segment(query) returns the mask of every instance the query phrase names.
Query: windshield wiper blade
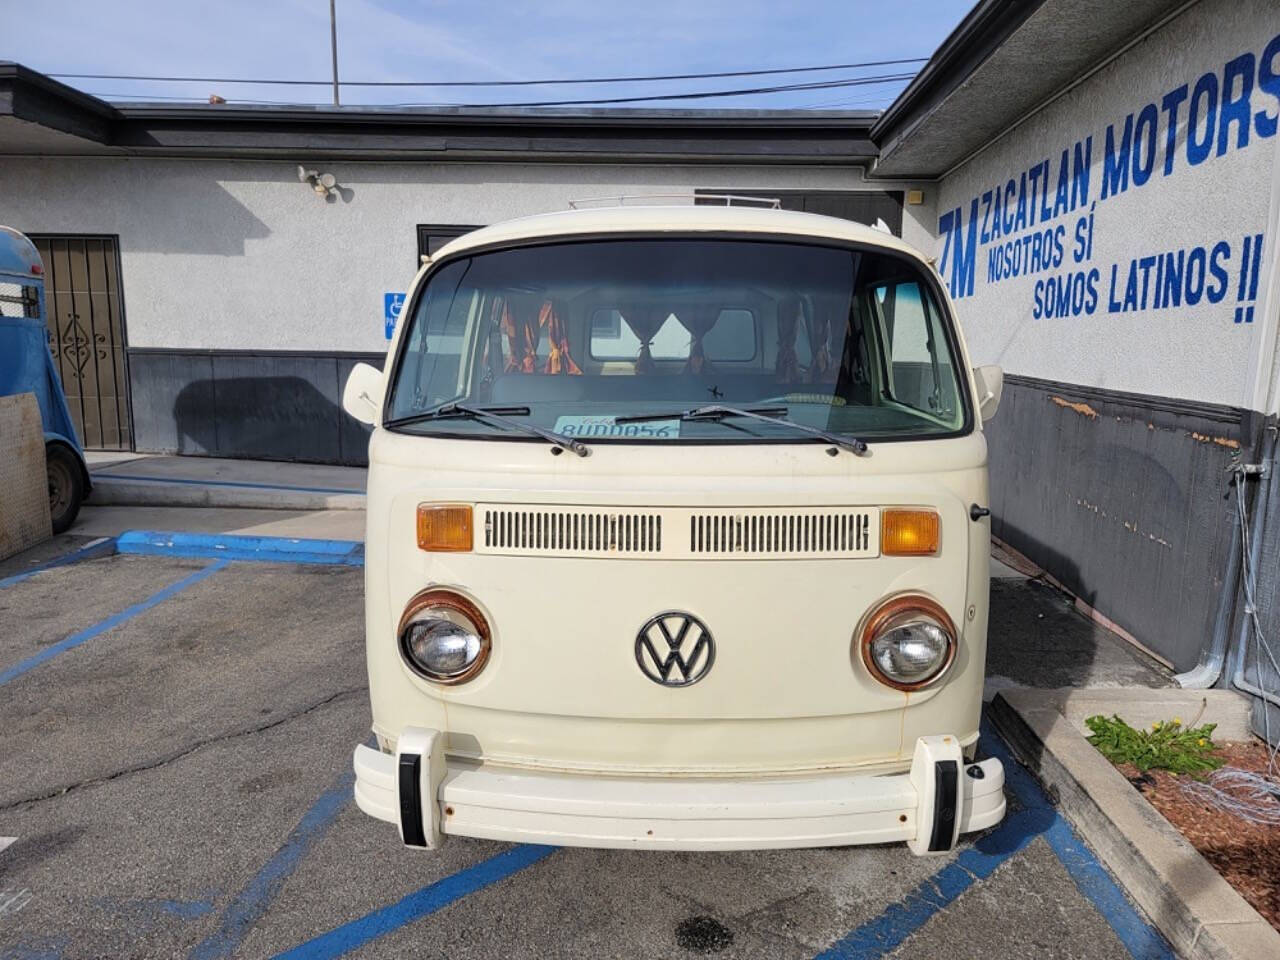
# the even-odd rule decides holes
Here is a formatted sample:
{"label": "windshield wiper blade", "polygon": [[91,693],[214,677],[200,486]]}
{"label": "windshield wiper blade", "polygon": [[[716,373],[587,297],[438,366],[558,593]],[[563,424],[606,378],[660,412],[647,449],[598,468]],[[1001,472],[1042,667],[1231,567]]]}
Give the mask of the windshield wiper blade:
{"label": "windshield wiper blade", "polygon": [[721,420],[728,416],[759,416],[772,420],[786,415],[789,410],[786,406],[742,408],[714,405],[673,412],[621,416],[613,418],[615,423],[652,422],[666,420],[679,420],[685,422],[707,420]]}
{"label": "windshield wiper blade", "polygon": [[729,417],[738,417],[782,425],[824,441],[833,445],[833,449],[828,452],[835,456],[837,447],[858,455],[867,453],[867,444],[863,440],[849,437],[797,423],[787,418],[788,409],[784,407],[743,408],[725,405],[709,405],[676,413],[639,415],[616,417],[614,423],[637,422],[677,419],[683,422],[719,421]]}
{"label": "windshield wiper blade", "polygon": [[527,416],[532,412],[528,406],[495,406],[473,407],[452,401],[435,408],[386,421],[384,426],[391,428],[439,419],[473,419],[483,415],[518,416]]}
{"label": "windshield wiper blade", "polygon": [[473,419],[492,423],[545,440],[560,449],[567,450],[583,458],[590,455],[590,448],[578,440],[564,436],[556,432],[512,419],[511,416],[528,416],[532,410],[527,406],[472,406],[455,401],[434,409],[388,421],[383,426],[390,428],[442,419]]}

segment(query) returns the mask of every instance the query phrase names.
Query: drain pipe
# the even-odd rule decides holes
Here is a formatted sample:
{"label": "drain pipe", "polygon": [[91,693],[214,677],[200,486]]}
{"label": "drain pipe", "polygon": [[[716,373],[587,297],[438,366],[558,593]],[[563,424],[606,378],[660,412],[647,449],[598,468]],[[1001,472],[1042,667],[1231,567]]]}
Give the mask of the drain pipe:
{"label": "drain pipe", "polygon": [[[1261,460],[1261,475],[1258,494],[1250,534],[1250,554],[1248,568],[1243,572],[1246,579],[1254,576],[1258,567],[1268,511],[1272,481],[1275,470],[1275,457],[1277,425],[1273,420],[1265,428],[1264,454]],[[1280,696],[1248,682],[1245,678],[1245,652],[1254,625],[1249,610],[1244,610],[1232,660],[1234,668],[1231,677],[1231,684],[1242,691],[1276,706],[1280,706]],[[1256,583],[1252,583],[1252,588],[1256,600]]]}
{"label": "drain pipe", "polygon": [[[1215,686],[1221,675],[1230,636],[1231,616],[1234,606],[1234,599],[1239,591],[1238,578],[1241,554],[1241,526],[1237,511],[1233,508],[1234,517],[1231,527],[1232,532],[1225,576],[1216,613],[1209,652],[1202,655],[1197,666],[1188,671],[1174,675],[1173,679],[1180,687],[1188,689],[1209,689]],[[1245,489],[1243,478],[1237,477],[1235,484],[1235,497],[1244,496]]]}

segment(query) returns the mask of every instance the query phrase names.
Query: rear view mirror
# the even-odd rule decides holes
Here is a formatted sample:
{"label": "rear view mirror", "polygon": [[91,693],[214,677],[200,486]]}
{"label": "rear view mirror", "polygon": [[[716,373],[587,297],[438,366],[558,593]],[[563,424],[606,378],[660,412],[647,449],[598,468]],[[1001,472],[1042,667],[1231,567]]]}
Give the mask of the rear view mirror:
{"label": "rear view mirror", "polygon": [[371,425],[376,424],[380,418],[385,384],[382,371],[366,363],[357,363],[352,369],[345,386],[343,394],[343,409],[357,421]]}
{"label": "rear view mirror", "polygon": [[987,422],[993,418],[999,406],[1003,387],[1003,372],[1001,367],[997,365],[984,365],[973,369],[979,411],[982,421]]}

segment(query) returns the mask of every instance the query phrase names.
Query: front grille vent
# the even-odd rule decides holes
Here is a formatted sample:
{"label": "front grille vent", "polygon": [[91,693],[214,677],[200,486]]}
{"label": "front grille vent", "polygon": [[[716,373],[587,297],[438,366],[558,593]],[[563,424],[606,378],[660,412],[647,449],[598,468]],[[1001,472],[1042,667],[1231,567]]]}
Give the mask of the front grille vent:
{"label": "front grille vent", "polygon": [[871,558],[879,555],[880,511],[876,506],[738,507],[721,508],[656,506],[637,508],[609,505],[554,505],[485,503],[475,505],[475,551],[488,555],[680,561],[833,560]]}
{"label": "front grille vent", "polygon": [[866,554],[871,548],[872,537],[871,516],[865,511],[848,512],[731,514],[695,514],[690,517],[690,552],[694,554],[823,555],[841,554],[850,555]]}
{"label": "front grille vent", "polygon": [[483,514],[483,544],[487,551],[500,553],[578,555],[614,554],[639,555],[660,553],[662,548],[662,518],[659,514],[637,512],[619,513],[567,508],[519,508],[509,509],[487,508]]}

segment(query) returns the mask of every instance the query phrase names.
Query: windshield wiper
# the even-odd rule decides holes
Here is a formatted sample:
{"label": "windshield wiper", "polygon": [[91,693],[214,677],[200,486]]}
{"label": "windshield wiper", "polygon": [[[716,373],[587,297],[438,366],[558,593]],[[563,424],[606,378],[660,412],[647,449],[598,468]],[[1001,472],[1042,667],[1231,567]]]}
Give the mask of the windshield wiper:
{"label": "windshield wiper", "polygon": [[787,418],[788,409],[784,407],[767,407],[745,408],[723,405],[709,405],[675,413],[647,414],[615,417],[614,423],[658,421],[676,419],[683,422],[720,421],[730,417],[746,418],[782,425],[834,445],[829,453],[834,456],[837,448],[846,450],[859,456],[867,452],[867,444],[860,439],[847,437],[794,422]]}
{"label": "windshield wiper", "polygon": [[384,426],[390,429],[418,423],[449,419],[471,419],[492,423],[545,440],[559,449],[568,450],[583,458],[590,455],[590,448],[578,440],[564,436],[556,432],[511,419],[512,416],[528,416],[532,412],[528,406],[472,406],[456,402],[450,402],[434,409],[386,421]]}

